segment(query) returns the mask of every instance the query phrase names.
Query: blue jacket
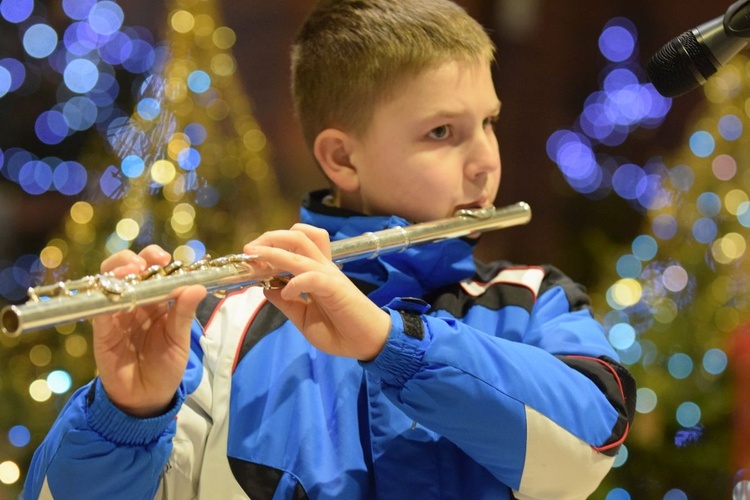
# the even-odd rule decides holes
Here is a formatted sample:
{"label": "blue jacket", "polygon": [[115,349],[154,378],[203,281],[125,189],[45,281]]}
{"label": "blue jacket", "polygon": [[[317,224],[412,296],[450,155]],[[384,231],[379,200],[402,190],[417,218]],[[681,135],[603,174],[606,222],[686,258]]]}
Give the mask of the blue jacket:
{"label": "blue jacket", "polygon": [[[202,303],[194,325],[191,359],[171,410],[158,418],[136,419],[121,412],[109,402],[98,379],[78,390],[66,405],[33,460],[26,483],[25,497],[133,499],[137,498],[370,499],[484,499],[523,498],[584,498],[598,487],[626,435],[634,412],[635,386],[591,314],[584,290],[550,266],[513,266],[506,263],[481,264],[473,259],[471,244],[458,238],[344,265],[344,271],[393,318],[386,348],[371,363],[334,357],[314,349],[255,286],[220,298],[211,296]],[[367,217],[325,207],[314,194],[302,209],[302,221],[326,228],[334,240],[407,223],[396,217]]]}

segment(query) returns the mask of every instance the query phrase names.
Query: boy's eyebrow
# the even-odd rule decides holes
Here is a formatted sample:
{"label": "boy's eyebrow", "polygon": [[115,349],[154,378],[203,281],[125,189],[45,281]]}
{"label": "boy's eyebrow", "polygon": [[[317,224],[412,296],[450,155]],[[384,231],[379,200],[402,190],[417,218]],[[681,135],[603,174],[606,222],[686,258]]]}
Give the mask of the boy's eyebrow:
{"label": "boy's eyebrow", "polygon": [[[452,118],[464,115],[466,112],[462,110],[454,110],[447,109],[443,110],[439,110],[426,116],[425,119],[448,118]],[[499,114],[502,106],[502,102],[498,101],[490,110],[488,114],[491,115],[495,115]]]}

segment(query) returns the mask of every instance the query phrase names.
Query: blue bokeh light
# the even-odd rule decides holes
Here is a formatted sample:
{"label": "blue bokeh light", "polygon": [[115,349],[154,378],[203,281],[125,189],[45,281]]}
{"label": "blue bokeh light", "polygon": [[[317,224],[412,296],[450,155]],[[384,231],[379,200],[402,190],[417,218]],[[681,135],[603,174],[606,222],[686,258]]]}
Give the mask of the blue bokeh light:
{"label": "blue bokeh light", "polygon": [[64,115],[60,112],[56,110],[49,110],[41,113],[37,118],[35,125],[35,131],[37,136],[43,143],[51,145],[60,143],[69,134],[69,129]]}
{"label": "blue bokeh light", "polygon": [[46,381],[51,391],[55,394],[63,394],[68,391],[69,391],[72,385],[72,378],[66,371],[60,370],[54,370],[48,374]]}
{"label": "blue bokeh light", "polygon": [[675,353],[668,359],[668,370],[671,376],[679,380],[687,378],[693,372],[693,361],[686,353]]}
{"label": "blue bokeh light", "polygon": [[718,233],[718,227],[715,221],[709,218],[699,218],[694,223],[692,227],[692,234],[696,241],[706,244],[711,243],[716,237]]}
{"label": "blue bokeh light", "polygon": [[664,495],[663,500],[687,500],[689,498],[685,492],[679,489],[671,489]]}
{"label": "blue bokeh light", "polygon": [[181,168],[187,171],[193,171],[200,165],[201,161],[201,155],[196,149],[192,148],[184,148],[178,155],[177,161]]}
{"label": "blue bokeh light", "polygon": [[12,445],[19,448],[28,445],[31,439],[31,434],[28,428],[22,425],[15,425],[9,430],[8,435],[9,440]]}
{"label": "blue bokeh light", "polygon": [[129,37],[123,33],[118,31],[111,36],[99,49],[99,54],[102,59],[109,64],[116,65],[121,65],[124,61],[128,60],[132,53],[133,49],[133,43]]}
{"label": "blue bokeh light", "polygon": [[678,223],[674,216],[666,214],[661,214],[653,218],[652,225],[653,231],[655,236],[663,240],[670,240],[677,234],[678,228]]}
{"label": "blue bokeh light", "polygon": [[716,194],[712,192],[705,192],[698,196],[696,204],[698,211],[705,217],[716,217],[721,211],[722,205],[721,198]]}
{"label": "blue bokeh light", "polygon": [[654,238],[648,235],[640,235],[634,239],[631,245],[633,255],[643,262],[649,261],[655,257],[658,251],[658,244]]}
{"label": "blue bokeh light", "polygon": [[689,428],[696,426],[700,422],[701,416],[701,411],[699,406],[692,402],[684,402],[678,406],[676,413],[676,420],[682,427]]}
{"label": "blue bokeh light", "polygon": [[141,176],[145,170],[145,164],[142,158],[136,155],[130,155],[123,158],[121,164],[121,168],[124,175],[129,178],[137,178]]}
{"label": "blue bokeh light", "polygon": [[188,136],[192,145],[199,145],[203,143],[207,137],[207,132],[204,126],[198,123],[191,123],[185,127],[184,133]]}
{"label": "blue bokeh light", "polygon": [[0,59],[0,66],[6,69],[10,73],[11,79],[11,84],[8,91],[14,91],[19,89],[24,82],[26,77],[26,67],[18,60],[11,58]]}
{"label": "blue bokeh light", "polygon": [[22,189],[29,194],[34,195],[39,195],[44,193],[49,190],[52,185],[52,168],[48,164],[41,160],[32,160],[27,163],[20,169],[18,181]]}
{"label": "blue bokeh light", "polygon": [[200,70],[195,70],[188,75],[187,80],[187,84],[189,88],[192,92],[200,94],[205,92],[210,89],[211,85],[211,79],[209,75],[204,71]]}
{"label": "blue bokeh light", "polygon": [[12,84],[12,76],[10,72],[4,67],[0,66],[0,97],[2,97],[10,91]]}
{"label": "blue bokeh light", "polygon": [[150,121],[155,119],[160,114],[161,110],[161,106],[158,100],[150,97],[147,97],[140,100],[137,104],[136,110],[140,117],[146,120]]}
{"label": "blue bokeh light", "polygon": [[97,3],[92,7],[89,13],[88,20],[93,30],[100,35],[107,36],[111,35],[119,30],[123,23],[124,15],[120,6],[113,2],[108,0],[104,0]]}
{"label": "blue bokeh light", "polygon": [[728,359],[727,355],[723,350],[716,348],[712,348],[705,352],[703,359],[703,366],[705,371],[713,375],[718,375],[722,373],[726,370],[728,363]]}
{"label": "blue bokeh light", "polygon": [[743,133],[743,124],[741,119],[734,115],[729,114],[724,116],[719,120],[718,127],[720,135],[727,141],[734,141],[740,138]]}
{"label": "blue bokeh light", "polygon": [[0,15],[9,22],[14,23],[20,23],[29,18],[33,11],[34,7],[34,0],[3,0],[0,4]]}
{"label": "blue bokeh light", "polygon": [[75,161],[63,161],[56,166],[53,173],[53,183],[55,188],[62,194],[69,196],[74,196],[80,194],[84,189],[88,180],[88,172],[81,164]]}
{"label": "blue bokeh light", "polygon": [[658,397],[654,390],[647,387],[642,387],[637,389],[636,406],[636,411],[645,414],[652,412],[656,407],[658,403]]}
{"label": "blue bokeh light", "polygon": [[98,0],[63,0],[62,3],[63,10],[68,17],[74,20],[82,20],[88,17],[89,13]]}
{"label": "blue bokeh light", "polygon": [[621,25],[626,20],[619,18],[610,22],[608,27],[604,29],[599,38],[599,47],[602,54],[609,60],[613,62],[622,62],[627,60],[632,56],[635,49],[636,39],[634,32]]}
{"label": "blue bokeh light", "polygon": [[63,114],[71,130],[81,131],[90,128],[96,121],[98,113],[97,105],[89,98],[85,96],[76,96],[63,105]]}
{"label": "blue bokeh light", "polygon": [[704,158],[710,156],[713,152],[715,150],[716,144],[714,137],[707,131],[697,131],[691,135],[689,141],[690,149],[697,157]]}
{"label": "blue bokeh light", "polygon": [[622,278],[635,278],[639,277],[642,271],[642,263],[640,259],[631,254],[627,254],[620,257],[617,262],[616,267],[618,275]]}
{"label": "blue bokeh light", "polygon": [[66,65],[63,75],[66,86],[72,91],[81,94],[88,92],[94,88],[99,78],[99,71],[96,65],[92,62],[86,59],[74,59]]}
{"label": "blue bokeh light", "polygon": [[632,346],[636,339],[636,333],[634,328],[630,324],[624,323],[618,323],[611,328],[608,334],[609,341],[612,346],[619,350],[624,350]]}
{"label": "blue bokeh light", "polygon": [[132,39],[129,46],[130,50],[127,58],[123,60],[121,64],[124,68],[132,73],[144,73],[152,68],[156,60],[156,54],[152,45],[146,41],[141,39]]}
{"label": "blue bokeh light", "polygon": [[605,500],[631,500],[631,497],[627,490],[618,487],[611,490],[606,494]]}
{"label": "blue bokeh light", "polygon": [[206,254],[207,249],[204,243],[198,240],[191,240],[187,242],[187,246],[191,248],[195,255],[195,260],[197,261],[204,258]]}
{"label": "blue bokeh light", "polygon": [[58,40],[57,34],[53,28],[46,24],[42,23],[38,23],[29,27],[23,35],[23,42],[24,50],[32,57],[39,59],[47,57],[55,50]]}

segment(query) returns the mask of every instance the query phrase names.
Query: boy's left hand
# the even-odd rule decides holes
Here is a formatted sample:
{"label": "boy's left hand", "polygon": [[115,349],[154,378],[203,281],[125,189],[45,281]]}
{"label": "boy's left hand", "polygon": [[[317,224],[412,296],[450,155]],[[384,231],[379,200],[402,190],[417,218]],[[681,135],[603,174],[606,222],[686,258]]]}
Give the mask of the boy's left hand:
{"label": "boy's left hand", "polygon": [[292,321],[313,346],[329,354],[354,358],[365,361],[373,359],[379,354],[386,342],[390,328],[390,316],[364,295],[332,261],[329,237],[327,231],[305,224],[296,224],[289,230],[269,231],[244,247],[244,253],[258,256],[253,265],[265,269],[268,265],[274,274],[288,273],[292,277],[283,288],[265,290],[266,297]]}

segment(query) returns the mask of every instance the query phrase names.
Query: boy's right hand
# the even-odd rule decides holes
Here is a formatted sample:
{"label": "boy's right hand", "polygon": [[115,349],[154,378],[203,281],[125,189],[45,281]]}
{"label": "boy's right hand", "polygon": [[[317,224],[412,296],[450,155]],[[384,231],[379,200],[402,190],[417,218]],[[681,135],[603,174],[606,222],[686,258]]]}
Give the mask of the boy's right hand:
{"label": "boy's right hand", "polygon": [[[93,317],[94,356],[103,386],[110,400],[123,411],[133,416],[144,418],[156,416],[167,410],[181,381],[186,368],[190,349],[190,331],[192,321],[199,303],[206,295],[206,289],[199,284],[175,290],[170,297],[171,305],[165,302],[137,308],[131,311]],[[119,252],[106,259],[101,266],[101,272],[113,272],[116,277],[121,278],[132,273],[139,273],[153,265],[166,266],[172,257],[157,245],[151,245],[137,254],[129,250]]]}

